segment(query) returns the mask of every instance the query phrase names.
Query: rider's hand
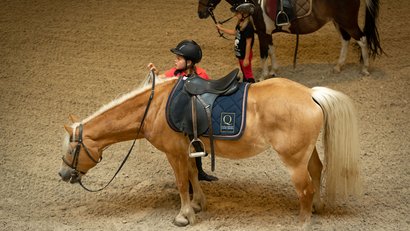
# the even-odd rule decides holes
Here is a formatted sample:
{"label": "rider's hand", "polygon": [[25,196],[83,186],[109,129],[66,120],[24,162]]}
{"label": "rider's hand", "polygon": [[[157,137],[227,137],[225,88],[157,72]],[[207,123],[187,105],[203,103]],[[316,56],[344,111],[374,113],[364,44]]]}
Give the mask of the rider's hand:
{"label": "rider's hand", "polygon": [[216,28],[219,30],[223,30],[223,29],[222,25],[218,23],[217,25],[216,23]]}
{"label": "rider's hand", "polygon": [[157,76],[159,72],[153,63],[149,63],[148,66],[149,69],[153,71],[154,71],[154,72]]}
{"label": "rider's hand", "polygon": [[243,61],[243,66],[246,67],[250,64],[250,63],[249,59],[246,59],[246,57]]}

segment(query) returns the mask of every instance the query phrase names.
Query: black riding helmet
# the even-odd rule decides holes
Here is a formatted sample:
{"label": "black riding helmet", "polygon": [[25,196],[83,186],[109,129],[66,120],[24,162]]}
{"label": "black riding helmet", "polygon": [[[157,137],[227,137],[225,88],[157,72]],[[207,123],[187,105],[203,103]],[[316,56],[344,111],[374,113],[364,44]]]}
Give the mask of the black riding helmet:
{"label": "black riding helmet", "polygon": [[231,7],[231,11],[234,12],[238,12],[244,14],[248,14],[250,15],[254,13],[255,8],[254,4],[246,0],[242,3],[239,3],[235,4]]}
{"label": "black riding helmet", "polygon": [[202,55],[202,51],[200,47],[195,41],[191,40],[183,40],[174,48],[170,49],[171,52],[177,55],[183,56],[186,60],[190,60],[194,63],[198,63],[201,61]]}

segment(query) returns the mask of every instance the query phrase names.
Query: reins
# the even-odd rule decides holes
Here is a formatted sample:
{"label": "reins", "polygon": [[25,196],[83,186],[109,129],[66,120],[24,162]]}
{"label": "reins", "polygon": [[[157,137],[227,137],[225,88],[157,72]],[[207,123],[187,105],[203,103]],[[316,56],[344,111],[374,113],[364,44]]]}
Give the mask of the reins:
{"label": "reins", "polygon": [[[233,18],[236,16],[233,16],[225,20],[217,22],[216,18],[213,12],[213,7],[208,7],[208,11],[215,25],[219,24],[223,24],[229,21]],[[227,40],[229,40],[229,39],[225,37],[223,33],[218,29],[217,29],[219,36]]]}
{"label": "reins", "polygon": [[[107,184],[101,188],[96,190],[87,188],[82,182],[80,177],[79,183],[84,189],[90,192],[97,192],[102,190],[106,188],[114,179],[120,171],[129,157],[135,145],[137,139],[142,129],[150,106],[153,98],[154,97],[155,83],[155,74],[153,70],[151,70],[150,75],[152,78],[152,84],[151,93],[140,125],[137,132],[137,135],[132,144],[127,154],[123,160],[121,164],[115,173]],[[97,161],[93,158],[84,144],[82,140],[82,124],[80,124],[79,138],[77,142],[78,142],[76,147],[73,161],[73,165],[69,165],[63,157],[63,161],[77,172],[79,171],[76,169],[78,161],[78,156],[80,151],[81,145],[85,150],[87,154],[95,163],[99,163],[100,162],[102,158],[101,158]],[[149,83],[149,78],[148,81]]]}

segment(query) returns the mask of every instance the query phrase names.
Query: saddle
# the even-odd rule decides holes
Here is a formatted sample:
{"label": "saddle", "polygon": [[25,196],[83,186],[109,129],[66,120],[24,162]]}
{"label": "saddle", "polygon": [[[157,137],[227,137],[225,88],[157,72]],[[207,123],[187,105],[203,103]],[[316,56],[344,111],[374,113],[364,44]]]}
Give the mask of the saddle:
{"label": "saddle", "polygon": [[[179,78],[170,95],[166,107],[166,113],[167,121],[171,128],[177,132],[181,132],[190,137],[191,141],[188,152],[190,157],[205,156],[206,154],[204,145],[198,137],[208,131],[211,147],[212,171],[214,168],[214,156],[212,122],[212,107],[215,101],[218,96],[228,95],[232,94],[238,90],[238,75],[239,69],[235,69],[226,76],[216,80],[206,80],[196,75],[187,78],[183,76]],[[190,148],[194,145],[196,152],[192,153]],[[197,147],[199,143],[201,147]]]}
{"label": "saddle", "polygon": [[272,21],[274,21],[277,27],[287,26],[293,20],[297,18],[301,18],[307,16],[311,13],[312,9],[312,0],[266,0],[265,11]]}

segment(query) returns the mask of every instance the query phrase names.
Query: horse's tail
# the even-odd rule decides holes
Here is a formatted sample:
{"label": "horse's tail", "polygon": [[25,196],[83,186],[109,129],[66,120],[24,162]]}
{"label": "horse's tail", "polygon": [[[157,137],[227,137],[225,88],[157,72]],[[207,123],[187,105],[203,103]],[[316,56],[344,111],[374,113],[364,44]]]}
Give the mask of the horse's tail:
{"label": "horse's tail", "polygon": [[325,156],[324,159],[324,174],[325,196],[328,202],[332,203],[339,199],[346,199],[350,196],[357,196],[361,194],[361,183],[359,167],[359,145],[356,112],[352,101],[349,97],[342,93],[325,87],[313,87],[312,98],[320,105],[324,114],[324,122],[323,139]]}
{"label": "horse's tail", "polygon": [[379,0],[366,0],[365,24],[363,29],[367,40],[367,43],[370,54],[371,57],[375,58],[375,57],[384,53],[382,48],[381,48],[378,30],[377,27],[377,20],[379,12]]}

